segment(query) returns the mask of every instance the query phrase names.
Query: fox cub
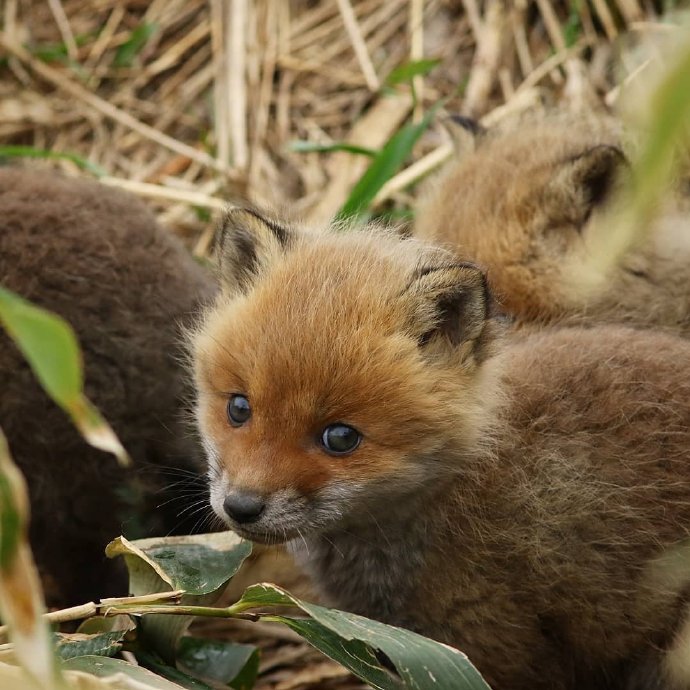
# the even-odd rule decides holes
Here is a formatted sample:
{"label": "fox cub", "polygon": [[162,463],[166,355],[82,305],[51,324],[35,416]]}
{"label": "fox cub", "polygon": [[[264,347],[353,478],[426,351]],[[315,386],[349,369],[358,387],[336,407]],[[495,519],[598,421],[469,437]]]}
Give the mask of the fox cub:
{"label": "fox cub", "polygon": [[45,394],[23,358],[0,327],[0,425],[7,436],[10,449],[27,480],[31,505],[30,541],[40,569],[49,606],[62,607],[105,596],[126,594],[127,578],[123,568],[103,556],[106,543],[124,530],[131,536],[132,521],[141,535],[163,534],[184,525],[178,509],[189,500],[188,490],[163,490],[182,475],[197,479],[202,494],[203,452],[191,438],[179,410],[191,392],[179,356],[179,324],[188,320],[200,301],[209,300],[215,291],[214,279],[200,268],[170,233],[159,226],[146,206],[134,196],[92,182],[62,177],[51,172],[0,168],[0,285],[66,318],[76,330],[84,356],[86,393],[102,411],[133,458],[133,468],[123,471],[112,458],[86,444],[65,415]]}
{"label": "fox cub", "polygon": [[577,120],[567,117],[554,117],[505,132],[486,132],[467,122],[464,134],[464,153],[451,162],[417,207],[416,236],[453,247],[487,268],[490,283],[503,309],[521,325],[596,323],[623,323],[635,326],[660,326],[672,332],[690,335],[690,220],[678,210],[669,210],[655,223],[648,241],[628,253],[614,269],[604,287],[589,292],[563,272],[567,261],[586,262],[598,238],[609,231],[611,206],[617,187],[628,171],[628,162],[619,145],[622,136],[611,123],[602,119]]}
{"label": "fox cub", "polygon": [[211,506],[228,526],[246,538],[263,543],[289,542],[329,604],[411,629],[464,650],[495,690],[637,687],[640,677],[675,688],[690,688],[690,673],[683,656],[690,637],[684,604],[690,583],[690,547],[685,543],[690,527],[690,344],[676,337],[616,327],[557,329],[501,343],[483,272],[446,251],[376,229],[359,232],[307,231],[279,223],[252,210],[234,210],[226,216],[219,248],[222,291],[192,333],[198,424],[208,458]]}

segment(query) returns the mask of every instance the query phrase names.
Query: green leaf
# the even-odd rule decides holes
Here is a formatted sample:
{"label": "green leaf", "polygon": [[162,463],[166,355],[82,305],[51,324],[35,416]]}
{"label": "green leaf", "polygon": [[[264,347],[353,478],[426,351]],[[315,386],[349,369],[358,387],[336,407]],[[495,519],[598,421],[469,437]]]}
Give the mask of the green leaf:
{"label": "green leaf", "polygon": [[331,152],[342,151],[365,156],[374,157],[378,154],[376,150],[350,144],[346,142],[333,142],[329,144],[324,144],[301,140],[297,140],[289,143],[288,147],[290,151],[301,153],[324,152]]}
{"label": "green leaf", "polygon": [[668,193],[672,176],[680,158],[679,154],[690,140],[690,48],[686,41],[680,54],[674,56],[670,66],[654,84],[644,83],[644,102],[640,101],[642,87],[632,88],[629,97],[623,91],[623,101],[628,100],[627,110],[635,114],[640,130],[646,133],[638,152],[633,157],[631,175],[608,212],[606,219],[606,232],[594,233],[585,261],[576,259],[562,267],[570,275],[569,279],[583,290],[595,292],[610,281],[610,271],[622,257],[633,248],[641,245],[656,226],[654,219],[661,207],[660,200]]}
{"label": "green leaf", "polygon": [[583,29],[580,14],[580,1],[570,1],[570,10],[568,18],[562,25],[562,29],[563,37],[567,48],[569,48],[575,45],[583,33]]}
{"label": "green leaf", "polygon": [[124,555],[130,575],[130,591],[134,596],[169,590],[183,590],[186,594],[199,596],[215,592],[233,576],[251,552],[251,544],[230,531],[200,535],[144,539],[131,542],[121,536],[107,546],[106,553],[111,558]]}
{"label": "green leaf", "polygon": [[373,160],[370,166],[354,187],[345,203],[337,215],[337,219],[346,220],[359,215],[365,211],[383,185],[391,179],[411,153],[414,146],[431,122],[442,102],[438,101],[428,112],[418,124],[408,123],[392,136]]}
{"label": "green leaf", "polygon": [[422,59],[414,61],[410,61],[403,64],[391,71],[385,82],[387,86],[391,87],[401,83],[410,82],[416,76],[425,75],[432,71],[442,61],[439,59]]}
{"label": "green leaf", "polygon": [[[146,539],[131,542],[121,536],[106,547],[106,554],[112,558],[123,554],[129,573],[131,594],[144,595],[157,592],[183,590],[182,603],[186,605],[206,605],[215,602],[224,585],[231,579],[251,552],[251,544],[230,531],[203,535]],[[192,616],[154,616],[147,616],[141,623],[142,637],[167,664],[173,665],[179,640],[191,622]]]}
{"label": "green leaf", "polygon": [[104,616],[96,615],[83,621],[79,626],[76,632],[80,634],[93,636],[105,633],[117,632],[121,632],[125,634],[135,629],[136,625],[129,616],[124,615],[118,616]]}
{"label": "green leaf", "polygon": [[63,319],[34,306],[17,296],[0,287],[0,318],[3,324],[30,364],[41,384],[48,394],[64,406],[69,402],[75,391],[79,391],[83,385],[81,357],[74,332]]}
{"label": "green leaf", "polygon": [[239,611],[268,605],[279,606],[296,606],[309,615],[312,620],[304,620],[290,616],[264,615],[262,619],[282,622],[289,626],[315,647],[376,688],[383,690],[490,690],[488,685],[463,653],[446,645],[430,640],[410,631],[390,626],[349,613],[329,609],[302,601],[273,585],[261,584],[248,588],[240,601],[230,608]]}
{"label": "green leaf", "polygon": [[33,147],[16,145],[8,145],[6,146],[0,146],[0,159],[7,158],[36,158],[45,159],[68,160],[76,164],[79,168],[87,171],[99,177],[107,175],[107,171],[101,167],[75,154],[42,149],[38,149]]}
{"label": "green leaf", "polygon": [[86,635],[78,633],[72,634],[56,634],[56,653],[61,660],[82,656],[113,656],[121,650],[123,640],[128,631],[121,630],[92,635]]}
{"label": "green leaf", "polygon": [[142,50],[148,41],[157,30],[158,26],[155,22],[149,23],[144,22],[135,28],[131,33],[129,39],[119,46],[114,58],[113,63],[114,67],[130,67],[136,57]]}
{"label": "green leaf", "polygon": [[236,690],[251,690],[254,686],[258,672],[259,662],[259,653],[255,646],[190,637],[183,637],[180,641],[177,656],[178,665],[198,677],[216,681],[232,687]]}
{"label": "green leaf", "polygon": [[102,678],[120,674],[134,682],[119,684],[115,687],[158,690],[184,690],[183,686],[165,679],[154,673],[140,666],[135,666],[121,659],[98,656],[82,656],[69,659],[62,663],[63,670],[81,671]]}
{"label": "green leaf", "polygon": [[64,319],[32,304],[13,293],[0,287],[0,322],[27,360],[37,378],[50,397],[68,413],[83,436],[92,446],[115,454],[122,465],[129,464],[129,458],[112,430],[94,407],[82,393],[83,379],[81,354],[74,332]]}
{"label": "green leaf", "polygon": [[176,683],[187,690],[214,690],[210,686],[198,679],[194,678],[172,666],[166,664],[155,655],[140,649],[136,651],[136,657],[140,665],[154,672],[158,675],[171,681]]}

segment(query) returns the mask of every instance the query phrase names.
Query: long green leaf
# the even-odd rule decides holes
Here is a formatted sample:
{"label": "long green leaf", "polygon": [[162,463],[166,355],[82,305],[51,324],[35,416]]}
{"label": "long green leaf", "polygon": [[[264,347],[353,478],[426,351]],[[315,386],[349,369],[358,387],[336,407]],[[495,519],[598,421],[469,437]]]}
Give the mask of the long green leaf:
{"label": "long green leaf", "polygon": [[300,600],[274,585],[260,584],[249,588],[233,609],[240,611],[250,608],[268,606],[296,606],[311,617],[311,621],[289,616],[261,616],[265,620],[275,620],[286,624],[319,650],[345,667],[375,688],[382,690],[491,690],[463,652],[408,631],[352,614],[326,608]]}
{"label": "long green leaf", "polygon": [[300,153],[325,152],[333,152],[342,151],[369,157],[373,157],[377,154],[376,150],[358,146],[344,142],[334,142],[327,144],[323,144],[314,142],[299,140],[290,142],[288,146],[289,150]]}
{"label": "long green leaf", "polygon": [[129,457],[112,430],[83,393],[83,376],[81,355],[76,337],[71,327],[60,317],[34,305],[8,290],[0,287],[0,322],[25,357],[39,381],[50,397],[68,413],[83,436],[94,447],[113,453],[122,465],[129,464]]}
{"label": "long green leaf", "polygon": [[354,187],[345,203],[337,215],[337,220],[346,220],[361,214],[366,210],[378,192],[389,179],[395,174],[412,152],[413,147],[430,124],[442,103],[438,102],[429,110],[418,124],[408,123],[392,136],[373,160],[370,166]]}
{"label": "long green leaf", "polygon": [[5,146],[0,146],[0,159],[5,158],[33,158],[63,160],[68,160],[72,162],[82,169],[90,172],[99,177],[107,175],[107,171],[99,166],[78,155],[66,152],[61,152],[44,149],[38,149],[33,147],[16,145],[7,145]]}
{"label": "long green leaf", "polygon": [[[674,170],[678,163],[678,153],[690,140],[690,33],[684,29],[686,38],[682,51],[676,55],[671,67],[653,84],[644,84],[644,108],[636,102],[628,105],[628,109],[635,112],[636,119],[642,113],[640,127],[645,134],[639,153],[633,157],[631,174],[607,218],[607,232],[598,234],[591,240],[588,259],[584,262],[576,260],[564,266],[574,284],[586,290],[597,290],[608,280],[611,268],[630,250],[646,240],[655,227],[654,218],[660,207],[660,200],[668,191]],[[631,93],[639,95],[642,90],[639,86]]]}

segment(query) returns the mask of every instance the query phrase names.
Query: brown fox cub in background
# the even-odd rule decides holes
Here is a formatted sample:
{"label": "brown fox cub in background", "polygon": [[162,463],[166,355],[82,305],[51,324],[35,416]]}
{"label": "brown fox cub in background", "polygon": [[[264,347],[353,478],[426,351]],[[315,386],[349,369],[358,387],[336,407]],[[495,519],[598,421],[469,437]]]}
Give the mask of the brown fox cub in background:
{"label": "brown fox cub in background", "polygon": [[[62,177],[52,172],[6,168],[0,170],[0,285],[61,315],[75,328],[84,355],[86,392],[113,426],[135,462],[130,470],[119,468],[113,458],[86,445],[65,414],[47,398],[25,360],[0,328],[0,425],[7,436],[10,449],[27,480],[31,503],[30,537],[50,606],[65,606],[127,591],[125,570],[104,556],[105,545],[123,531],[123,521],[129,518],[147,535],[164,534],[185,524],[178,512],[189,501],[189,487],[195,475],[202,494],[202,455],[180,414],[189,386],[179,359],[180,322],[188,320],[200,301],[211,297],[215,289],[214,280],[199,267],[172,234],[158,225],[148,208],[136,197],[93,182]],[[180,475],[191,478],[186,490],[163,492],[168,485],[179,484]],[[125,522],[124,530],[131,535],[131,523]]]}
{"label": "brown fox cub in background", "polygon": [[487,268],[490,282],[502,307],[521,325],[528,324],[602,322],[661,327],[690,336],[690,218],[674,211],[661,216],[646,244],[628,253],[613,271],[605,285],[591,294],[563,271],[568,260],[586,262],[598,235],[608,232],[611,219],[607,215],[619,180],[627,171],[627,161],[617,142],[622,138],[608,120],[565,117],[552,117],[497,134],[474,129],[474,137],[465,136],[470,150],[449,165],[418,206],[414,234],[454,248]]}
{"label": "brown fox cub in background", "polygon": [[684,603],[690,579],[690,562],[683,561],[690,521],[690,344],[678,338],[619,327],[553,330],[501,345],[489,314],[490,297],[482,271],[446,251],[376,230],[306,232],[262,217],[256,211],[236,210],[227,215],[220,244],[221,293],[193,333],[198,422],[208,457],[212,507],[230,527],[248,539],[268,543],[290,541],[331,605],[412,629],[463,649],[496,690],[637,687],[641,678],[672,688],[690,688],[690,677],[682,657],[689,636]]}

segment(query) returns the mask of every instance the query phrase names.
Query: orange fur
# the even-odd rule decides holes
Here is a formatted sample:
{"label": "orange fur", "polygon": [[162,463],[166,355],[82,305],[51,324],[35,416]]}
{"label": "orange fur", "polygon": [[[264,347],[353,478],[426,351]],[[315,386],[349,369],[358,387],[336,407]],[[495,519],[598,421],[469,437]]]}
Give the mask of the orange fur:
{"label": "orange fur", "polygon": [[[254,212],[234,211],[228,215],[220,244],[222,293],[191,335],[198,397],[197,420],[209,458],[212,507],[239,534],[263,542],[288,542],[312,574],[325,599],[336,606],[409,628],[464,649],[495,690],[658,687],[689,688],[673,650],[674,639],[683,641],[684,600],[690,584],[690,567],[682,564],[670,579],[659,564],[687,538],[690,527],[690,344],[674,337],[616,327],[560,329],[502,343],[490,314],[490,300],[481,272],[446,251],[371,228],[362,232],[304,231],[263,220]],[[322,428],[335,422],[351,425],[362,433],[361,445],[349,454],[333,457],[318,443]],[[240,488],[264,499],[265,509],[253,522],[239,523],[224,513],[224,497]],[[246,395],[252,411],[247,423],[235,428],[226,419],[225,405],[232,394]]]}
{"label": "orange fur", "polygon": [[451,162],[419,204],[415,228],[416,236],[451,246],[486,267],[492,287],[505,311],[516,319],[517,325],[604,323],[623,323],[635,326],[655,326],[690,335],[690,295],[687,266],[690,255],[690,223],[680,212],[669,210],[655,226],[647,243],[629,252],[611,272],[606,283],[592,292],[568,277],[564,270],[568,261],[585,263],[595,249],[597,237],[608,231],[610,199],[627,166],[618,146],[622,136],[608,120],[564,117],[522,124],[512,130],[479,136],[475,150]]}

